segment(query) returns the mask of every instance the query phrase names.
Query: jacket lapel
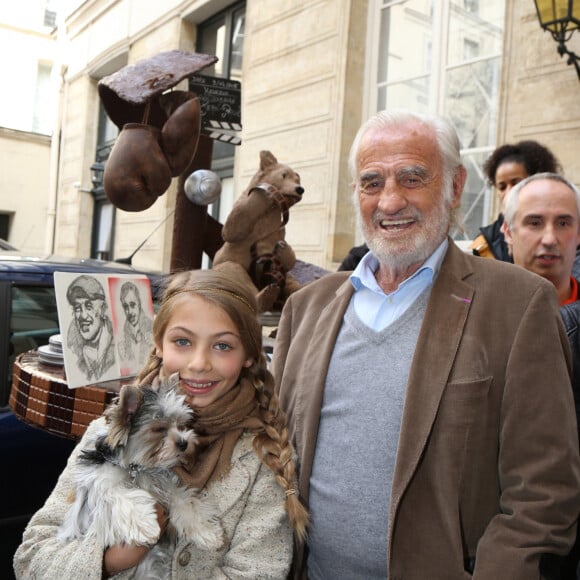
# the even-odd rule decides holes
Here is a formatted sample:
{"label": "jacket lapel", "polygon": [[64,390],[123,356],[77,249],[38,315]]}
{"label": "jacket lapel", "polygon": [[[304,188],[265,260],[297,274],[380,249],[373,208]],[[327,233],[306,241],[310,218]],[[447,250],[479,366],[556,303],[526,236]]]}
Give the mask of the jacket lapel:
{"label": "jacket lapel", "polygon": [[[473,287],[463,281],[472,271],[469,262],[460,250],[450,240],[448,251],[432,290],[424,319],[419,336],[409,375],[392,489],[390,515],[390,535],[392,533],[399,503],[416,469],[424,449],[437,413],[438,407],[454,362],[474,293]],[[388,545],[392,544],[391,537]]]}

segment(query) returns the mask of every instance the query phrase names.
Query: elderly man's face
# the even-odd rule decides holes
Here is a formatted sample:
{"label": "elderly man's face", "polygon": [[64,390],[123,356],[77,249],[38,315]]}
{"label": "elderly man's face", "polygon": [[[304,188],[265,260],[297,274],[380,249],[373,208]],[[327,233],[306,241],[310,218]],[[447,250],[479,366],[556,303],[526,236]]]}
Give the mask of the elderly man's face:
{"label": "elderly man's face", "polygon": [[445,238],[449,228],[452,208],[459,204],[463,182],[454,190],[450,204],[444,199],[443,164],[433,132],[421,125],[413,123],[397,129],[371,129],[362,137],[357,156],[357,167],[358,173],[356,185],[358,195],[361,226],[367,243],[384,266],[403,269],[423,262]]}
{"label": "elderly man's face", "polygon": [[90,342],[96,339],[102,326],[105,305],[104,300],[98,298],[92,300],[88,298],[80,298],[75,298],[73,307],[74,311],[74,316],[77,326],[82,337],[86,342]]}
{"label": "elderly man's face", "polygon": [[138,322],[139,318],[140,310],[140,304],[139,300],[134,291],[131,290],[126,293],[121,302],[127,320],[132,326],[136,326]]}

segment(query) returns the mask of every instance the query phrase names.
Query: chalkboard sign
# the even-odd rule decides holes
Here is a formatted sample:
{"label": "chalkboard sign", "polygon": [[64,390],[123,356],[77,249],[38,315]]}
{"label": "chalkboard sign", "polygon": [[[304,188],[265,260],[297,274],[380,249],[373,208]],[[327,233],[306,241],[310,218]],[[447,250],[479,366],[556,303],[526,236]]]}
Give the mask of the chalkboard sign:
{"label": "chalkboard sign", "polygon": [[241,82],[221,78],[202,75],[191,75],[189,79],[189,90],[197,94],[201,102],[202,122],[205,127],[218,121],[222,128],[237,131],[241,130]]}

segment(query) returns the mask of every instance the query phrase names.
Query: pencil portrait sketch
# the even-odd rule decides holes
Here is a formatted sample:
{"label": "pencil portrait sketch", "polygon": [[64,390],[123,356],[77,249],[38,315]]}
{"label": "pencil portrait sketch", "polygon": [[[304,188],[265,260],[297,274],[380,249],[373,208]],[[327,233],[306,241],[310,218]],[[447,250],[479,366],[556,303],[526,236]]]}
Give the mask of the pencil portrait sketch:
{"label": "pencil portrait sketch", "polygon": [[[122,370],[125,366],[135,372],[143,366],[146,361],[153,346],[152,335],[152,329],[153,321],[151,316],[147,313],[146,308],[151,300],[145,301],[142,296],[140,289],[135,280],[128,280],[121,283],[119,294],[120,303],[124,317],[122,332],[118,337],[118,352]],[[149,291],[148,298],[150,294],[149,285],[146,286]]]}
{"label": "pencil portrait sketch", "polygon": [[[72,311],[72,319],[69,323],[66,338],[66,346],[75,355],[76,369],[88,382],[97,382],[109,378],[113,378],[116,373],[116,365],[115,346],[111,321],[108,314],[107,300],[103,285],[94,277],[90,275],[80,275],[70,282],[66,291],[66,298]],[[71,374],[67,367],[67,375]]]}

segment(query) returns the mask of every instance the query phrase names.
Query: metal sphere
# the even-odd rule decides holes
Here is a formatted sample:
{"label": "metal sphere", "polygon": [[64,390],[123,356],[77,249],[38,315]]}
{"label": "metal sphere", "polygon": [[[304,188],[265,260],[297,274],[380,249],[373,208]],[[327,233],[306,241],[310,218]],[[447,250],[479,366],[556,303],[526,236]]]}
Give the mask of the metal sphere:
{"label": "metal sphere", "polygon": [[194,172],[185,180],[184,189],[186,196],[191,202],[197,205],[208,205],[216,201],[219,197],[221,193],[221,181],[218,175],[211,170],[201,169]]}

